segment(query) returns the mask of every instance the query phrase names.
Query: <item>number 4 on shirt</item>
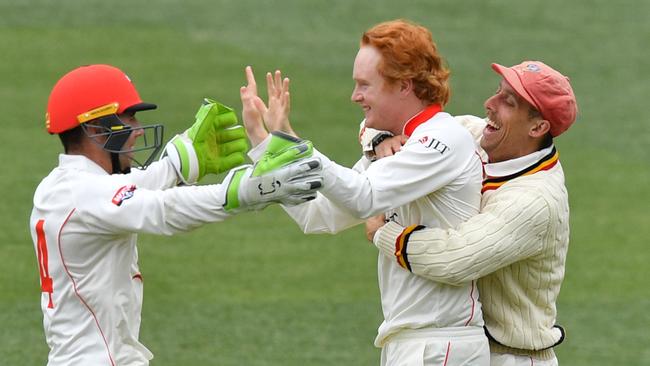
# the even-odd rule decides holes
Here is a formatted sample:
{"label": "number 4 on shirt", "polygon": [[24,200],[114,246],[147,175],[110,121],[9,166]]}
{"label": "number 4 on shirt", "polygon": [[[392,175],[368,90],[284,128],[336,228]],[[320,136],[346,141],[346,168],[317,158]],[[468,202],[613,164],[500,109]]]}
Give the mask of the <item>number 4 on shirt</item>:
{"label": "number 4 on shirt", "polygon": [[39,268],[41,287],[41,291],[49,293],[49,299],[48,308],[53,308],[54,306],[52,301],[53,285],[53,279],[49,276],[48,263],[48,250],[44,230],[44,220],[42,219],[36,223],[37,243],[37,257]]}

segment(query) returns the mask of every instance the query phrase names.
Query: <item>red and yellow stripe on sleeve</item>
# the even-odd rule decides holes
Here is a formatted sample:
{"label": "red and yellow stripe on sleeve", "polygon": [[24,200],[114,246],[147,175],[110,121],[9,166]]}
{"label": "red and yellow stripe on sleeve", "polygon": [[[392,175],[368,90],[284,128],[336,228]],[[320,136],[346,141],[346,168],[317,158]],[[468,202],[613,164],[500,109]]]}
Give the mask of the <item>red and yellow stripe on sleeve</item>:
{"label": "red and yellow stripe on sleeve", "polygon": [[410,236],[413,232],[426,228],[421,225],[412,225],[405,228],[402,232],[397,238],[395,244],[395,254],[398,264],[402,267],[410,271],[411,271],[411,267],[408,258],[407,251],[408,241]]}

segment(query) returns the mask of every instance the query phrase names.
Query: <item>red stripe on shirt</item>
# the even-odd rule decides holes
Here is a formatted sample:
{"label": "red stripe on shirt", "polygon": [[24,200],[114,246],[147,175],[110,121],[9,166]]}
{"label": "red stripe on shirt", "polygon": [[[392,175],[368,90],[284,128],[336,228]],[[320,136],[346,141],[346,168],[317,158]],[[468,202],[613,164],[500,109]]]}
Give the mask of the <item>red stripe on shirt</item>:
{"label": "red stripe on shirt", "polygon": [[446,366],[447,364],[450,352],[451,342],[448,342],[445,358],[443,366]]}
{"label": "red stripe on shirt", "polygon": [[110,362],[112,366],[116,365],[111,354],[109,346],[106,338],[95,313],[93,310],[84,299],[79,292],[75,281],[68,269],[63,256],[61,245],[61,234],[63,229],[76,209],[73,209],[66,218],[61,226],[59,230],[58,237],[58,247],[61,261],[65,270],[73,285],[74,290],[76,295],[83,304],[88,310],[91,314],[97,326],[101,336],[105,344]]}
{"label": "red stripe on shirt", "polygon": [[54,307],[52,293],[53,295],[53,281],[49,273],[49,265],[48,250],[45,236],[44,227],[45,221],[42,219],[38,221],[35,229],[37,234],[37,257],[41,282],[41,292],[47,292],[49,297],[48,308],[53,309]]}
{"label": "red stripe on shirt", "polygon": [[475,282],[473,281],[471,281],[471,285],[470,298],[472,303],[471,308],[471,312],[470,317],[466,323],[465,324],[467,327],[472,320],[474,315],[475,309],[475,303],[474,292]]}

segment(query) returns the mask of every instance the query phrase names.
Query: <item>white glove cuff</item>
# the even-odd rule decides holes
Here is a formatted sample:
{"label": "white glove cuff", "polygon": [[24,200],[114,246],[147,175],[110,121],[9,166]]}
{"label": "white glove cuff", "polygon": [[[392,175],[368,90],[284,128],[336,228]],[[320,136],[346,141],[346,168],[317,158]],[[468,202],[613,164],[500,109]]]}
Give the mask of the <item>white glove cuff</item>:
{"label": "white glove cuff", "polygon": [[250,149],[248,153],[249,158],[255,163],[257,163],[262,157],[267,148],[267,147],[271,140],[272,135],[268,133],[268,136],[261,142],[256,146]]}
{"label": "white glove cuff", "polygon": [[199,178],[199,161],[191,140],[185,134],[177,135],[166,145],[164,154],[168,156],[177,173],[179,179],[185,184],[189,185],[196,184]]}

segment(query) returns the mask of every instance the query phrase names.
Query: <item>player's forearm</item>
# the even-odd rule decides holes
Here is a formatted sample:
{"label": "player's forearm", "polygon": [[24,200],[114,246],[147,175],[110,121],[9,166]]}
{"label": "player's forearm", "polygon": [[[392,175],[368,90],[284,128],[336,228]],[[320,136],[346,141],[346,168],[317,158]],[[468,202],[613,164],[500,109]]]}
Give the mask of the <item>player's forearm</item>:
{"label": "player's forearm", "polygon": [[[142,188],[134,189],[130,198],[125,198],[119,211],[109,208],[105,210],[91,207],[80,212],[88,218],[87,224],[99,232],[126,232],[147,233],[165,235],[172,235],[176,233],[188,231],[207,223],[222,221],[230,216],[223,208],[223,185],[205,185],[203,186],[175,187],[162,191],[147,190]],[[119,212],[119,216],[111,218],[115,212]]]}
{"label": "player's forearm", "polygon": [[494,207],[489,207],[481,214],[475,216],[455,229],[427,228],[411,232],[394,223],[390,223],[378,230],[374,242],[384,255],[404,258],[403,263],[415,274],[435,281],[456,285],[480,278],[514,262],[533,255],[541,250],[543,243],[539,238],[547,229],[548,211],[545,201],[541,198],[521,197],[522,210],[508,208],[513,202],[504,202]]}
{"label": "player's forearm", "polygon": [[175,231],[188,231],[207,223],[222,221],[232,215],[225,211],[223,207],[225,194],[223,191],[225,186],[218,184],[210,185],[198,186],[175,188],[165,191],[165,197],[164,201],[165,207],[165,223],[168,229]]}
{"label": "player's forearm", "polygon": [[[315,150],[315,156],[320,157],[323,163],[323,175],[325,179],[324,186],[321,192],[324,196],[352,216],[358,219],[365,219],[384,212],[392,208],[399,206],[403,197],[394,196],[392,200],[380,198],[375,190],[373,179],[367,175],[354,169],[344,167],[332,161],[321,153]],[[355,168],[363,163],[363,161],[359,161]]]}
{"label": "player's forearm", "polygon": [[335,234],[346,229],[364,222],[346,211],[346,210],[319,194],[315,200],[296,206],[281,206],[285,211],[298,225],[304,233],[312,234],[323,233]]}
{"label": "player's forearm", "polygon": [[[398,183],[386,176],[376,177],[370,177],[360,171],[366,169],[370,163],[366,158],[362,158],[353,168],[347,168],[337,164],[314,148],[314,156],[319,158],[322,164],[324,183],[324,187],[320,192],[336,207],[346,215],[354,218],[355,223],[350,225],[342,225],[346,228],[358,224],[357,220],[368,218],[404,204],[412,200],[429,193],[429,185],[422,185],[414,190],[412,183],[404,184]],[[249,151],[249,157],[254,161],[258,160],[269,141],[268,138],[258,146]],[[381,185],[382,189],[377,191],[375,185]],[[336,231],[342,230],[338,225]],[[308,229],[301,225],[304,231]]]}
{"label": "player's forearm", "polygon": [[177,185],[178,181],[177,173],[176,172],[168,157],[164,157],[158,161],[154,162],[145,170],[133,169],[131,173],[129,173],[131,181],[139,187],[154,190],[171,188]]}

